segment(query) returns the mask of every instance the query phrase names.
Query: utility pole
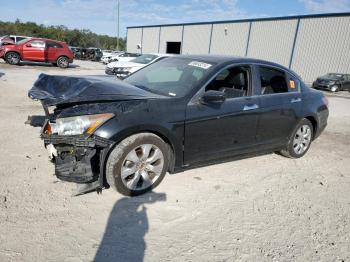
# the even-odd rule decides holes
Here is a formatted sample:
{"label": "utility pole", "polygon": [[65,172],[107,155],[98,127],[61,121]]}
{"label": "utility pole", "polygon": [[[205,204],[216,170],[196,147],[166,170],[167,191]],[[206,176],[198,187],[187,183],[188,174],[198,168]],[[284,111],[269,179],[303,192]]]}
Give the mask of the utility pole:
{"label": "utility pole", "polygon": [[117,49],[119,52],[119,31],[120,17],[119,19],[120,15],[120,0],[117,0]]}

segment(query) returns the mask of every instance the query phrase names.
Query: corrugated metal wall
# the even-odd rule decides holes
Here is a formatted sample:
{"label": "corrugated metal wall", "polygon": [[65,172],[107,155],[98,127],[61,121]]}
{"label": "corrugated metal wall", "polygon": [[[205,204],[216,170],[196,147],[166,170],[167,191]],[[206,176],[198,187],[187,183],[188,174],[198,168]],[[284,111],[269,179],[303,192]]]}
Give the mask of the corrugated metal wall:
{"label": "corrugated metal wall", "polygon": [[281,64],[288,67],[291,55],[297,23],[297,19],[292,20],[272,21],[265,21],[253,22],[251,27],[251,31],[249,43],[247,56],[267,60]]}
{"label": "corrugated metal wall", "polygon": [[142,52],[145,53],[156,53],[158,52],[159,38],[159,33],[160,27],[151,27],[149,28],[145,28],[144,27],[142,37],[143,35],[142,44]]}
{"label": "corrugated metal wall", "polygon": [[237,56],[245,56],[247,41],[248,39],[249,23],[229,23],[225,24],[214,24],[213,27],[212,38],[210,52],[212,54],[232,55]]}
{"label": "corrugated metal wall", "polygon": [[183,39],[182,54],[208,54],[209,50],[210,37],[211,29],[211,25],[190,25],[184,27]]}
{"label": "corrugated metal wall", "polygon": [[137,45],[142,43],[142,28],[129,28],[127,34],[127,51],[130,52],[136,53],[141,52],[137,49]]}
{"label": "corrugated metal wall", "polygon": [[[329,72],[350,73],[350,14],[322,17],[296,17],[285,19],[232,22],[223,23],[167,26],[143,27],[142,53],[157,52],[166,53],[166,42],[182,42],[182,54],[222,54],[240,56],[247,56],[276,62],[292,69],[303,77],[304,81],[311,83],[318,76]],[[136,45],[141,43],[142,28],[128,28],[127,47],[128,52],[139,52]]]}
{"label": "corrugated metal wall", "polygon": [[331,72],[350,73],[350,17],[331,17],[327,18],[323,18],[301,19],[295,48],[292,66],[291,68],[302,76],[302,78],[308,81],[312,81],[318,76]]}
{"label": "corrugated metal wall", "polygon": [[160,36],[160,41],[159,52],[161,53],[165,53],[166,51],[166,42],[181,42],[182,40],[182,31],[183,27],[181,26],[164,26],[166,27],[161,27]]}

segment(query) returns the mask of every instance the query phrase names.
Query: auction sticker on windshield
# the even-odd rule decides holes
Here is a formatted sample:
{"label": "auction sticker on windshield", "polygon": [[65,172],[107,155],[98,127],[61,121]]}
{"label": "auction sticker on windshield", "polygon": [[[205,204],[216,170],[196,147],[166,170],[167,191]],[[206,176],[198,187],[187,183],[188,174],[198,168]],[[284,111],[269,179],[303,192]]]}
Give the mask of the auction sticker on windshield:
{"label": "auction sticker on windshield", "polygon": [[205,69],[208,69],[213,65],[209,64],[203,62],[193,61],[187,65],[192,66],[193,66]]}

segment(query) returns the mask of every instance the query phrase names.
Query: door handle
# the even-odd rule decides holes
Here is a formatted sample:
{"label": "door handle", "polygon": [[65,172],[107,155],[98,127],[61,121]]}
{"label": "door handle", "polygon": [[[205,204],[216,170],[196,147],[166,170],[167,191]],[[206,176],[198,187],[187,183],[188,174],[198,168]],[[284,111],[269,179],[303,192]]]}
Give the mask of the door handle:
{"label": "door handle", "polygon": [[252,104],[254,105],[245,105],[243,109],[243,111],[245,111],[257,109],[260,107],[256,104]]}
{"label": "door handle", "polygon": [[293,98],[292,100],[291,98],[291,103],[295,103],[303,101],[300,99],[302,98]]}

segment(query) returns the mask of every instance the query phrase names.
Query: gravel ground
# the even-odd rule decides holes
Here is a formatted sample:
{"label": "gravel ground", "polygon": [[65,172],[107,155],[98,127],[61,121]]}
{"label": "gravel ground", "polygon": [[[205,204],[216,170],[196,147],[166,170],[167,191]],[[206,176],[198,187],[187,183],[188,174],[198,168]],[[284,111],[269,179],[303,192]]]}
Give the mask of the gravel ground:
{"label": "gravel ground", "polygon": [[41,105],[27,98],[27,91],[41,72],[52,74],[104,74],[104,67],[100,63],[76,61],[74,67],[64,70],[49,66],[30,64],[22,66],[10,66],[0,61],[0,72],[6,73],[0,80],[0,261],[174,261],[350,261],[350,255],[350,110],[350,94],[345,92],[329,96],[330,106],[329,127],[312,145],[307,155],[301,159],[293,160],[272,154],[200,168],[173,175],[168,175],[155,191],[140,197],[128,198],[107,189],[100,195],[94,193],[76,197],[71,196],[75,188],[74,184],[60,182],[55,178],[53,165],[48,162],[47,155],[39,136],[39,129],[23,125],[28,114],[42,114]]}

